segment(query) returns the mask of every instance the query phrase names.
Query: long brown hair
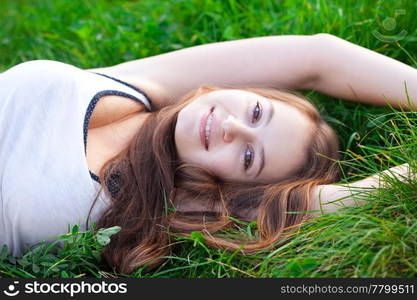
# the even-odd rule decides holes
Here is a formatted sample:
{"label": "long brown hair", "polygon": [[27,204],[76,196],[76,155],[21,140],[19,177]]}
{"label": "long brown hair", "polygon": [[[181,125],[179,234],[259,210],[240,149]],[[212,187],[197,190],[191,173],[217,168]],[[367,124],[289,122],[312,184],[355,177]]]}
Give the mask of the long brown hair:
{"label": "long brown hair", "polygon": [[[113,182],[117,174],[118,193],[110,192],[107,185],[103,184],[104,192],[112,201],[97,222],[97,229],[119,225],[122,231],[111,237],[111,241],[100,254],[106,263],[115,271],[127,274],[146,264],[150,269],[160,264],[171,249],[172,233],[187,236],[193,231],[200,231],[205,237],[206,243],[214,247],[234,250],[239,248],[244,253],[249,253],[269,247],[279,241],[284,231],[299,225],[310,216],[304,212],[310,209],[310,190],[316,185],[336,182],[339,178],[339,170],[335,162],[338,158],[338,139],[334,132],[323,119],[311,103],[296,93],[266,88],[239,88],[274,100],[283,101],[294,106],[306,114],[313,122],[315,126],[303,165],[284,180],[271,184],[248,182],[223,182],[209,170],[196,165],[179,162],[174,139],[174,133],[178,112],[199,95],[223,88],[217,87],[202,87],[186,95],[178,104],[165,107],[150,114],[127,148],[106,163],[99,174],[102,182]],[[215,235],[219,230],[226,229],[237,225],[235,219],[242,221],[256,221],[258,228],[257,238],[250,238],[239,235]]]}

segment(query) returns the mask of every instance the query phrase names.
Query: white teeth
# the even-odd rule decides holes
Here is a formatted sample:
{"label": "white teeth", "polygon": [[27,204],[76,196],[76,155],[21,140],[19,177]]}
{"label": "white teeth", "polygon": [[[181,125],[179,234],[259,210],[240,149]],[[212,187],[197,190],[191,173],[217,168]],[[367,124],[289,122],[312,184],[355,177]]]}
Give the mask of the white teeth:
{"label": "white teeth", "polygon": [[210,128],[212,120],[212,116],[213,118],[212,114],[210,114],[207,121],[205,129],[205,135],[206,143],[208,143],[208,137],[210,132]]}

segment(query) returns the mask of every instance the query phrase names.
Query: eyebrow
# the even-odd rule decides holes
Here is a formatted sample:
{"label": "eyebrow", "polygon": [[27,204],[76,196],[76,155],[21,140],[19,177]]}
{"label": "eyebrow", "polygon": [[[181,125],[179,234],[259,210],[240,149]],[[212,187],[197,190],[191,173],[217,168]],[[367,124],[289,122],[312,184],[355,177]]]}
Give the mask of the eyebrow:
{"label": "eyebrow", "polygon": [[[260,174],[264,168],[265,164],[265,155],[264,146],[262,143],[260,150],[260,166],[257,173],[254,178],[256,179]],[[267,115],[267,119],[265,122],[264,127],[268,125],[274,114],[274,108],[270,99],[268,99],[270,108],[270,112],[268,116]]]}

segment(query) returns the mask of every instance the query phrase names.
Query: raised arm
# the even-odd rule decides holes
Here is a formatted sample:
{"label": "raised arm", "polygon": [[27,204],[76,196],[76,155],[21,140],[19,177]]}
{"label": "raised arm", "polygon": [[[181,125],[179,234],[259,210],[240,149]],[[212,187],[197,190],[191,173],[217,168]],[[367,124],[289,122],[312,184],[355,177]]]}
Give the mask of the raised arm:
{"label": "raised arm", "polygon": [[284,88],[293,90],[302,89],[310,89],[314,87],[314,81],[317,77],[317,56],[319,52],[316,35],[308,36],[296,35],[298,36],[287,35],[289,36],[274,36],[260,37],[201,45],[124,63],[111,67],[96,69],[91,70],[114,76],[124,80],[144,90],[152,98],[157,109],[173,103],[186,93],[204,84],[209,85],[236,86],[250,86]]}
{"label": "raised arm", "polygon": [[251,86],[281,88],[293,90],[306,90],[313,89],[334,97],[377,105],[387,105],[386,100],[391,106],[398,107],[400,103],[404,109],[408,109],[404,83],[406,82],[411,100],[417,105],[417,70],[400,62],[329,34],[318,34],[314,35],[292,35],[260,37],[231,41],[212,43],[183,49],[159,55],[127,62],[111,67],[91,69],[95,71],[118,77],[144,90],[154,101],[156,109],[172,104],[189,91],[203,85],[240,86]]}
{"label": "raised arm", "polygon": [[403,165],[396,166],[358,181],[347,184],[341,184],[319,185],[312,189],[311,196],[311,210],[314,211],[313,216],[318,216],[324,213],[336,211],[342,207],[351,206],[358,206],[364,204],[365,194],[375,192],[377,188],[381,188],[384,187],[388,178],[396,177],[400,180],[405,182],[413,176],[414,176],[408,164],[401,164]]}
{"label": "raised arm", "polygon": [[320,34],[315,37],[322,41],[318,43],[325,46],[320,48],[320,64],[317,65],[319,77],[315,84],[314,90],[339,98],[372,104],[377,105],[386,105],[386,102],[392,106],[398,108],[400,104],[405,109],[412,109],[413,107],[408,107],[405,89],[405,82],[407,85],[407,90],[413,105],[417,108],[417,69],[396,60],[328,34]]}

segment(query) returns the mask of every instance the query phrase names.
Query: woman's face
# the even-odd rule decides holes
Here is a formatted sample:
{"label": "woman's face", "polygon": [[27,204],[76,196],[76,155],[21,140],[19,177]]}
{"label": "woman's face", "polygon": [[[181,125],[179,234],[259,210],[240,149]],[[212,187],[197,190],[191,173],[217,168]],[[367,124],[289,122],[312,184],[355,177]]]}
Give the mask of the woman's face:
{"label": "woman's face", "polygon": [[307,147],[311,138],[313,123],[307,116],[296,108],[284,102],[270,99],[247,91],[231,90],[216,90],[199,96],[182,109],[179,113],[175,130],[175,141],[178,154],[181,162],[197,164],[209,169],[224,181],[244,182],[248,181],[261,182],[274,182],[283,179],[304,163]]}

